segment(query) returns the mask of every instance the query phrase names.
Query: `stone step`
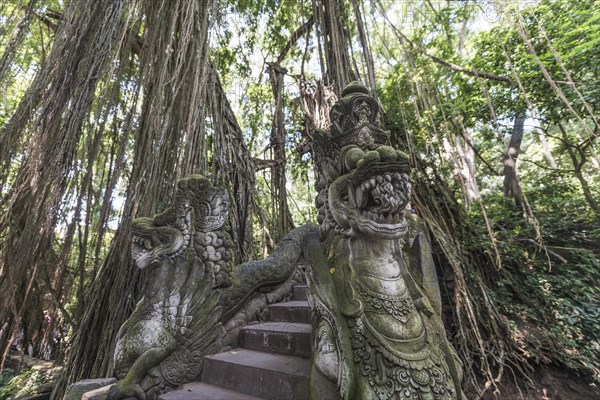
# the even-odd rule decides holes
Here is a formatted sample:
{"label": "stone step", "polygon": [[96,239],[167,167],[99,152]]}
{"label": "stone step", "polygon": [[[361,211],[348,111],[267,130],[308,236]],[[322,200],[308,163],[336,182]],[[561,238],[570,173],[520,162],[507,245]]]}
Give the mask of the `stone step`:
{"label": "stone step", "polygon": [[269,306],[269,320],[277,322],[287,322],[310,323],[310,313],[309,306],[307,301],[291,301],[289,302],[279,303],[273,304]]}
{"label": "stone step", "polygon": [[308,298],[307,290],[307,285],[295,285],[293,289],[293,300],[298,301],[306,301]]}
{"label": "stone step", "polygon": [[260,398],[226,389],[216,386],[201,382],[187,383],[176,390],[160,395],[158,400],[261,400]]}
{"label": "stone step", "polygon": [[309,384],[311,365],[311,360],[295,356],[265,353],[246,349],[238,349],[238,350],[211,355],[205,357],[202,375],[202,381],[207,383],[243,393],[268,399],[285,399],[296,400],[309,398]]}
{"label": "stone step", "polygon": [[287,322],[264,322],[253,325],[242,328],[240,338],[240,346],[247,349],[275,353],[299,356],[309,358],[311,355],[310,334],[312,330],[311,324]]}

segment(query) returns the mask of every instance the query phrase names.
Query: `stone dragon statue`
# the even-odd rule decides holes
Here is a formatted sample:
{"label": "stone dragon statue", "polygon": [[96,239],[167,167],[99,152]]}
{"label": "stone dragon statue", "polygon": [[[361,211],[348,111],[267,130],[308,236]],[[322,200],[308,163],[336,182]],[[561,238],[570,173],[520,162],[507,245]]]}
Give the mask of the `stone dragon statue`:
{"label": "stone dragon statue", "polygon": [[133,313],[119,330],[115,352],[115,372],[118,382],[109,390],[108,399],[136,398],[146,400],[156,399],[162,393],[198,379],[202,371],[204,355],[215,354],[223,349],[224,324],[263,287],[274,287],[290,277],[301,254],[300,238],[314,227],[303,227],[290,232],[268,259],[235,265],[232,242],[228,230],[228,196],[225,188],[212,186],[208,179],[197,175],[179,180],[172,207],[153,218],[137,218],[132,225],[132,256],[138,267],[148,271],[148,283]]}
{"label": "stone dragon statue", "polygon": [[[408,235],[409,227],[405,215],[411,192],[409,159],[406,154],[390,146],[389,134],[377,127],[379,105],[364,86],[354,83],[347,87],[331,112],[331,132],[315,132],[313,155],[316,167],[320,227],[306,225],[290,232],[268,259],[235,265],[227,214],[228,196],[225,189],[214,186],[200,175],[179,180],[173,206],[153,218],[138,218],[133,223],[132,254],[138,267],[148,271],[148,283],[134,312],[119,330],[115,355],[115,374],[119,380],[107,396],[113,400],[132,397],[144,400],[156,399],[163,392],[197,379],[202,371],[204,356],[224,350],[224,337],[235,331],[225,329],[245,322],[242,310],[251,305],[261,291],[284,288],[302,260],[305,264],[314,333],[311,397],[315,399],[412,400],[461,400],[462,368],[455,351],[449,343],[441,319],[441,298],[430,247],[424,234]],[[407,253],[402,251],[402,240],[411,247]]]}
{"label": "stone dragon statue", "polygon": [[201,372],[203,355],[219,351],[218,339],[221,328],[219,322],[221,308],[219,290],[231,284],[233,253],[233,245],[226,229],[228,200],[226,191],[222,188],[213,187],[208,180],[199,176],[192,176],[178,182],[173,206],[153,218],[137,218],[132,225],[132,256],[139,268],[148,270],[148,284],[141,299],[130,317],[119,330],[115,352],[115,373],[119,381],[109,392],[109,398],[114,399],[133,397],[141,399],[155,398],[168,387],[174,387],[197,378]]}
{"label": "stone dragon statue", "polygon": [[407,235],[408,225],[405,214],[411,191],[409,160],[406,154],[390,146],[389,133],[377,128],[379,105],[364,86],[354,83],[347,87],[330,113],[332,124],[330,132],[317,132],[313,149],[319,177],[317,181],[320,233],[307,235],[305,245],[311,267],[307,277],[315,334],[313,371],[311,381],[311,396],[316,399],[327,398],[359,399],[452,400],[461,398],[460,385],[462,370],[456,353],[447,340],[441,320],[441,299],[430,247],[423,232],[412,238],[412,247],[407,257],[402,253],[401,239]]}

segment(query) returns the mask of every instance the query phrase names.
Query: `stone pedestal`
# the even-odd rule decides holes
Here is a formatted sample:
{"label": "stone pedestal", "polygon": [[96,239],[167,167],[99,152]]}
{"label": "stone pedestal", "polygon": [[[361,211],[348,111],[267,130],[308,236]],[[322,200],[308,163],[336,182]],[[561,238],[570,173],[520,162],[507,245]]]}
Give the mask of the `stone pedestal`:
{"label": "stone pedestal", "polygon": [[[62,400],[82,400],[89,392],[95,391],[102,388],[108,388],[117,381],[115,378],[100,378],[96,379],[88,379],[77,382],[69,386]],[[99,400],[95,397],[85,397],[87,399],[92,400],[90,399]]]}

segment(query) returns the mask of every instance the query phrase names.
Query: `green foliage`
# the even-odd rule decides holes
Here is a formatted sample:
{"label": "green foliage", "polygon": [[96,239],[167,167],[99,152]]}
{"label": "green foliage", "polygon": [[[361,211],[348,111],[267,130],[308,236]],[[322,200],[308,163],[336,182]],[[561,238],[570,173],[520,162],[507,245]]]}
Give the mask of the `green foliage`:
{"label": "green foliage", "polygon": [[[498,196],[489,196],[484,199],[490,224],[495,227],[495,238],[502,261],[501,279],[494,282],[490,289],[489,296],[509,320],[511,339],[516,350],[533,363],[553,363],[562,364],[600,379],[600,289],[597,284],[600,280],[600,263],[597,256],[591,251],[579,246],[586,245],[594,249],[600,248],[586,233],[587,226],[580,220],[574,220],[569,207],[552,209],[538,216],[549,254],[529,240],[535,237],[535,230],[532,225],[523,220],[520,211],[509,202]],[[479,208],[474,207],[471,214],[472,222],[479,229],[481,237],[486,237],[485,222]],[[471,243],[472,249],[476,250],[482,243]],[[559,261],[559,256],[567,261]]]}
{"label": "green foliage", "polygon": [[[239,85],[240,78],[245,79],[251,78],[257,62],[263,63],[259,68],[264,68],[264,63],[276,60],[292,34],[311,14],[310,2],[298,2],[294,0],[260,0],[256,1],[240,0],[227,0],[224,5],[218,23],[217,36],[218,44],[213,47],[212,53],[225,86]],[[299,52],[298,48],[292,48],[292,55],[298,56]],[[239,81],[234,83],[233,78]]]}
{"label": "green foliage", "polygon": [[[487,216],[482,211],[480,204],[463,204],[469,211],[468,217],[457,224],[450,217],[446,222],[460,242],[463,272],[473,300],[481,310],[495,310],[508,321],[509,358],[530,363],[556,363],[600,379],[599,283],[600,279],[598,213],[593,209],[589,197],[600,198],[600,173],[593,161],[599,152],[594,112],[598,107],[598,61],[600,33],[596,4],[592,2],[561,2],[544,1],[524,7],[517,3],[498,12],[499,21],[488,30],[458,32],[463,26],[471,27],[481,15],[466,5],[449,4],[421,15],[418,26],[397,25],[420,50],[403,51],[387,51],[388,44],[381,44],[380,52],[396,57],[380,90],[380,97],[386,111],[387,127],[398,136],[392,138],[410,148],[420,172],[448,182],[452,198],[462,199],[465,193],[464,170],[453,142],[465,143],[466,134],[470,133],[469,144],[477,153],[474,178]],[[515,115],[525,109],[537,119],[527,121],[517,165],[521,188],[525,195],[528,212],[503,195],[503,155],[506,151]],[[511,79],[513,83],[484,79],[459,72],[435,60],[433,56],[462,67]],[[496,330],[490,318],[477,321],[488,335]],[[443,207],[441,199],[426,199],[431,208]],[[502,267],[497,271],[493,261],[498,253]],[[550,80],[541,72],[540,63],[548,72]],[[485,288],[483,292],[476,290],[482,281]],[[552,165],[546,153],[551,154],[556,165]],[[549,256],[539,246],[548,246]],[[443,266],[445,254],[439,258]]]}
{"label": "green foliage", "polygon": [[[476,69],[506,75],[513,78],[513,70],[520,78],[530,102],[549,120],[557,121],[576,118],[574,112],[584,116],[588,113],[585,108],[584,101],[595,110],[598,106],[598,87],[597,82],[600,75],[599,59],[600,49],[600,25],[598,21],[597,5],[594,1],[566,2],[544,1],[537,5],[524,8],[520,18],[517,9],[510,9],[507,13],[507,23],[501,28],[482,33],[474,45],[476,53],[472,63]],[[514,97],[514,88],[497,86],[493,94],[503,100],[497,103],[499,114],[510,112],[523,104],[523,97]],[[556,90],[542,73],[540,62],[556,83],[559,90],[563,92],[573,110],[557,94]],[[534,51],[533,53],[521,35],[526,36]],[[580,97],[576,91],[582,92]]]}
{"label": "green foliage", "polygon": [[18,398],[37,394],[40,387],[41,386],[48,383],[51,378],[49,375],[38,369],[25,369],[20,372],[17,372],[9,368],[5,368],[0,374],[0,400],[6,400]]}

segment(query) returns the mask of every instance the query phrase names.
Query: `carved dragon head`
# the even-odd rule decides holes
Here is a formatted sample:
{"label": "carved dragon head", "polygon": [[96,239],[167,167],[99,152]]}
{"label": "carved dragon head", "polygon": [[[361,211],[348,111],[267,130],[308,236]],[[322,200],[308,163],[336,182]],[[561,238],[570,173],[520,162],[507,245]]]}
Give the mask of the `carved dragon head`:
{"label": "carved dragon head", "polygon": [[183,254],[187,249],[192,248],[198,257],[212,268],[216,269],[215,273],[221,272],[226,274],[232,269],[223,264],[231,260],[231,252],[232,244],[224,228],[227,220],[228,196],[225,188],[212,186],[209,180],[199,175],[194,175],[177,181],[177,189],[173,205],[162,213],[152,218],[136,218],[132,225],[133,238],[132,245],[132,255],[138,267],[142,269],[161,265],[164,261]]}
{"label": "carved dragon head", "polygon": [[320,191],[317,202],[320,207],[320,221],[325,229],[335,228],[338,232],[349,235],[367,235],[390,239],[395,239],[406,233],[408,227],[403,214],[410,198],[411,185],[409,175],[410,171],[408,155],[389,146],[389,132],[385,132],[376,126],[379,105],[373,97],[369,96],[367,88],[357,83],[353,83],[344,89],[342,97],[331,110],[332,129],[330,133],[318,132],[315,149],[315,154],[321,177],[318,187]]}

